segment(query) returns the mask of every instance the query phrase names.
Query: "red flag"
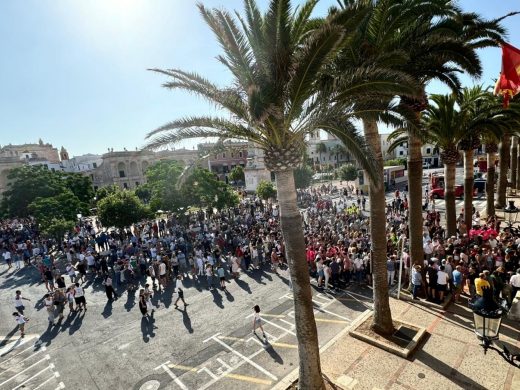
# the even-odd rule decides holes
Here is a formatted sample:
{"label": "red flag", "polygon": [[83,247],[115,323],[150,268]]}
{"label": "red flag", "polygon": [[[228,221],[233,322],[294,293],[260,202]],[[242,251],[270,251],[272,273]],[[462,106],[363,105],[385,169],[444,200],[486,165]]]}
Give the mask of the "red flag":
{"label": "red flag", "polygon": [[501,43],[502,51],[502,68],[500,76],[495,86],[495,95],[502,95],[504,99],[504,107],[507,107],[511,98],[520,92],[520,50],[506,43]]}

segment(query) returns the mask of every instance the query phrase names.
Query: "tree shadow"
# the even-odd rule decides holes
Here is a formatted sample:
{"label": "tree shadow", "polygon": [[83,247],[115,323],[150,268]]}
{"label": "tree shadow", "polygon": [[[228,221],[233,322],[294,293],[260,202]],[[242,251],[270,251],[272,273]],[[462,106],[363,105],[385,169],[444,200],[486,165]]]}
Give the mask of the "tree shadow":
{"label": "tree shadow", "polygon": [[183,317],[183,323],[185,327],[190,334],[193,333],[194,333],[194,331],[191,324],[191,320],[187,312],[186,306],[185,308],[184,306],[183,310],[176,308],[174,309],[182,313]]}
{"label": "tree shadow", "polygon": [[213,295],[213,301],[219,308],[224,309],[224,306],[222,301],[222,297],[220,293],[215,288],[211,290],[211,294]]}
{"label": "tree shadow", "polygon": [[153,312],[151,315],[147,316],[143,316],[141,320],[141,329],[144,343],[149,343],[150,339],[156,336],[154,330],[158,328],[154,325],[155,321],[153,317]]}
{"label": "tree shadow", "polygon": [[250,288],[248,283],[244,281],[239,278],[235,279],[235,280],[238,286],[244,290],[249,294],[252,294],[252,292]]}
{"label": "tree shadow", "polygon": [[[473,380],[473,379],[463,374],[454,368],[421,349],[420,351],[416,353],[412,360],[413,361],[417,360],[421,362],[431,369],[440,374],[450,381],[463,389],[482,390],[486,390],[486,388]],[[422,344],[428,340],[430,336],[428,333]]]}
{"label": "tree shadow", "polygon": [[113,300],[108,300],[105,305],[103,312],[101,313],[102,315],[105,319],[111,316],[112,314],[112,312]]}

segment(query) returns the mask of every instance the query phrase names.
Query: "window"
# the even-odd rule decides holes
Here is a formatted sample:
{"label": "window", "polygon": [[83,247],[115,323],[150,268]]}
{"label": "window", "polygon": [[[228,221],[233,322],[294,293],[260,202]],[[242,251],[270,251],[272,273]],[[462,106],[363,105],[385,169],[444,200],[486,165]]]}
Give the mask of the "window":
{"label": "window", "polygon": [[224,152],[222,155],[223,160],[225,157],[226,159],[226,156]]}
{"label": "window", "polygon": [[243,157],[243,153],[241,152],[239,152],[239,157],[242,158]]}
{"label": "window", "polygon": [[426,154],[431,154],[431,148],[426,148]]}
{"label": "window", "polygon": [[95,163],[92,164],[93,168],[97,168],[97,163],[93,162]]}
{"label": "window", "polygon": [[51,171],[54,172],[55,172],[55,168],[51,168]]}
{"label": "window", "polygon": [[98,186],[94,186],[94,191],[97,191],[98,190]]}
{"label": "window", "polygon": [[231,153],[231,158],[234,158],[234,153]]}
{"label": "window", "polygon": [[141,184],[137,181],[135,183],[136,188],[137,187]]}
{"label": "window", "polygon": [[403,150],[402,152],[401,150],[399,153],[400,156],[403,156],[404,154]]}
{"label": "window", "polygon": [[125,176],[125,174],[124,170],[120,170],[119,172],[119,176],[120,178],[124,178]]}
{"label": "window", "polygon": [[127,183],[123,183],[123,185],[124,189],[128,189],[128,187]]}

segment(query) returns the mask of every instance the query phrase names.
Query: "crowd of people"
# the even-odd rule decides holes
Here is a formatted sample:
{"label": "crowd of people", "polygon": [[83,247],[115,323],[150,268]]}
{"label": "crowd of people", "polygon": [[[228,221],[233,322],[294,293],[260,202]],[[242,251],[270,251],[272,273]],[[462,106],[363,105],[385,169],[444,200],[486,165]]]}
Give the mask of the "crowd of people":
{"label": "crowd of people", "polygon": [[[0,231],[0,246],[3,258],[8,267],[26,265],[36,266],[47,292],[43,299],[50,325],[62,319],[67,305],[70,313],[87,310],[85,283],[102,283],[108,300],[116,300],[125,290],[132,295],[139,293],[139,309],[144,318],[154,310],[151,300],[154,294],[177,294],[176,306],[180,299],[184,305],[184,279],[190,279],[207,288],[225,290],[228,279],[239,278],[242,272],[253,273],[260,269],[275,272],[285,265],[285,249],[279,223],[279,210],[276,204],[262,202],[257,198],[244,197],[237,207],[218,212],[212,210],[180,215],[172,214],[156,220],[144,221],[124,229],[104,229],[96,219],[86,219],[67,235],[62,244],[40,238],[35,222],[30,220],[3,221]],[[401,267],[403,288],[409,288],[414,298],[442,302],[450,293],[452,301],[459,302],[461,295],[482,295],[482,288],[491,287],[496,297],[506,299],[509,305],[520,287],[520,237],[510,229],[500,230],[500,222],[493,218],[467,231],[462,229],[454,236],[446,237],[439,212],[434,209],[425,211],[423,234],[424,259],[411,259],[408,250],[408,201],[406,195],[397,191],[387,206],[386,220],[387,234],[387,270],[389,288],[396,283]],[[316,188],[298,190],[298,200],[301,208],[306,247],[306,256],[310,278],[315,280],[318,288],[332,292],[352,284],[372,286],[370,228],[365,195],[359,190],[349,186],[339,189],[330,185]],[[15,302],[16,319],[19,324],[24,321],[21,293],[17,290]]]}

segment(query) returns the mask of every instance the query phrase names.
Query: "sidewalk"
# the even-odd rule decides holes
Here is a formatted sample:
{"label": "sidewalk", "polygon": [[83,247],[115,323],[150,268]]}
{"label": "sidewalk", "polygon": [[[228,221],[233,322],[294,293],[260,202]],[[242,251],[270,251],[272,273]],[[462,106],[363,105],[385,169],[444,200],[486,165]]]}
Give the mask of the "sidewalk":
{"label": "sidewalk", "polygon": [[[391,298],[391,306],[394,319],[399,319],[428,328],[426,340],[418,346],[410,359],[404,359],[367,344],[350,336],[346,333],[322,354],[322,371],[331,379],[345,389],[390,389],[395,390],[406,389],[423,390],[438,389],[474,389],[478,390],[495,389],[520,389],[520,370],[510,365],[496,352],[491,350],[485,356],[473,330],[473,315],[467,307],[451,304],[445,311]],[[518,322],[503,320],[499,344],[504,344],[515,354],[520,350],[520,328]]]}

